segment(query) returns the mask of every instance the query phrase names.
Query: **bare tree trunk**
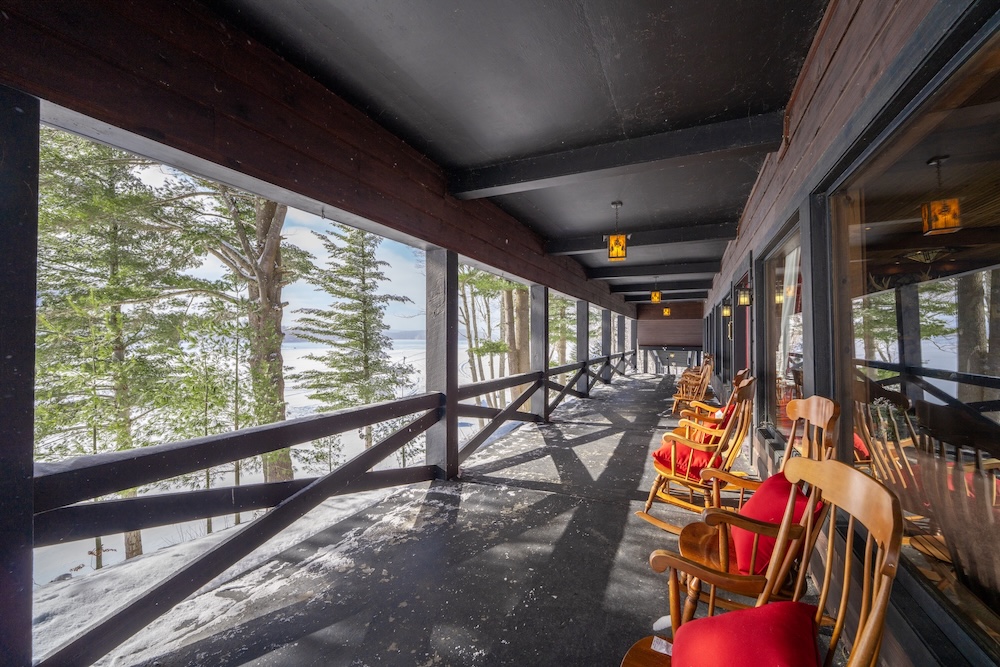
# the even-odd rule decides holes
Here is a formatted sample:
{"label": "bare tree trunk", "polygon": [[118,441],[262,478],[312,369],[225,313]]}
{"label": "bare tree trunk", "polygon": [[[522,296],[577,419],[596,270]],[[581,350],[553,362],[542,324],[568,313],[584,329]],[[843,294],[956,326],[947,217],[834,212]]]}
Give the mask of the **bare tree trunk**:
{"label": "bare tree trunk", "polygon": [[516,336],[517,363],[518,373],[527,372],[530,368],[530,296],[527,289],[517,289],[514,293],[514,316]]}
{"label": "bare tree trunk", "polygon": [[[501,298],[501,332],[502,340],[507,344],[507,373],[512,375],[517,373],[517,365],[516,336],[514,320],[514,300],[513,298],[514,288],[504,289]],[[504,390],[505,398],[510,390]]]}
{"label": "bare tree trunk", "polygon": [[95,547],[94,551],[95,559],[95,569],[102,569],[103,565],[103,544],[101,535],[100,536],[95,537]]}
{"label": "bare tree trunk", "polygon": [[[982,273],[962,276],[957,281],[958,372],[980,374],[984,372],[986,363],[987,339],[985,313],[985,298]],[[965,403],[983,401],[983,388],[971,385],[959,383],[957,398]]]}
{"label": "bare tree trunk", "polygon": [[[280,253],[281,233],[288,207],[262,198],[256,201],[255,232],[255,245],[249,259],[256,259],[254,266],[255,279],[248,282],[249,297],[252,305],[249,318],[251,332],[250,355],[251,382],[258,423],[263,424],[286,420],[286,406],[284,400],[283,358],[281,349],[283,336],[282,326],[283,304],[281,296],[285,276]],[[290,450],[285,448],[262,455],[265,482],[288,481],[293,478]]]}

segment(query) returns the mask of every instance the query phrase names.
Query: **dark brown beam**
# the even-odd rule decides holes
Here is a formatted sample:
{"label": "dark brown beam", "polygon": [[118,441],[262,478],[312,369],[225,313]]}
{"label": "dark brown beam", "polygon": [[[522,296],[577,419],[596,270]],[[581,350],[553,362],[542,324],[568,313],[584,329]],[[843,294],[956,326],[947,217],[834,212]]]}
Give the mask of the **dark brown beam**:
{"label": "dark brown beam", "polygon": [[0,625],[0,662],[12,665],[30,665],[32,658],[32,548],[34,413],[34,351],[36,294],[39,148],[39,102],[18,91],[0,86],[0,223],[3,227],[3,251],[0,255],[0,372],[0,403],[3,413],[0,424],[0,588],[2,592],[4,621]]}
{"label": "dark brown beam", "polygon": [[637,265],[621,262],[611,266],[585,269],[588,279],[605,279],[631,277],[662,276],[682,274],[695,274],[706,273],[717,274],[721,269],[721,260],[686,263],[682,262],[646,265]]}
{"label": "dark brown beam", "polygon": [[784,112],[774,112],[740,119],[709,124],[643,137],[618,141],[450,173],[449,189],[457,199],[470,199],[499,196],[538,189],[573,184],[663,168],[664,163],[687,164],[721,153],[755,147],[765,152],[775,151],[782,142]]}
{"label": "dark brown beam", "polygon": [[443,247],[479,263],[631,317],[633,307],[608,293],[604,284],[586,280],[582,267],[574,261],[545,255],[543,239],[487,200],[461,202],[447,193],[445,171],[358,110],[230,24],[223,23],[202,4],[156,0],[140,3],[95,0],[85,3],[35,3],[25,0],[7,1],[0,27],[0,85],[9,85],[52,104],[42,104],[42,120],[171,164],[186,166],[201,175],[277,199],[305,210],[420,245]]}
{"label": "dark brown beam", "polygon": [[[631,247],[650,246],[709,241],[727,241],[736,238],[737,221],[725,221],[700,224],[681,227],[665,227],[658,229],[631,232],[623,231],[629,235],[627,246]],[[596,252],[607,252],[607,242],[605,236],[600,234],[594,234],[580,237],[550,240],[545,246],[546,253],[550,255],[569,255]]]}
{"label": "dark brown beam", "polygon": [[872,243],[865,246],[866,252],[896,251],[900,257],[908,251],[941,248],[955,248],[972,247],[986,245],[1000,245],[1000,228],[994,227],[978,227],[974,228],[965,228],[950,234],[946,234],[927,236],[915,233],[909,234],[896,234],[888,241]]}
{"label": "dark brown beam", "polygon": [[[668,301],[685,300],[702,300],[707,299],[708,294],[708,290],[700,290],[698,291],[680,292],[668,295]],[[649,293],[642,295],[625,295],[624,297],[627,302],[638,303],[650,303]]]}
{"label": "dark brown beam", "polygon": [[660,291],[667,295],[672,292],[679,292],[693,290],[708,290],[712,288],[713,284],[713,279],[707,279],[703,280],[678,281],[670,282],[649,282],[615,285],[611,285],[610,289],[612,293],[627,293],[650,292],[656,290]]}

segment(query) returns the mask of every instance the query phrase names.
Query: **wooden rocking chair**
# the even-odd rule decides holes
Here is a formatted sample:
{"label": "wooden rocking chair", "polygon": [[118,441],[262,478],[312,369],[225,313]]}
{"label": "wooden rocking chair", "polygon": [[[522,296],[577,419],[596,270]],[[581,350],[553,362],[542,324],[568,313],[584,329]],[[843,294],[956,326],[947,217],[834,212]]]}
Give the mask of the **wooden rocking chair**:
{"label": "wooden rocking chair", "polygon": [[683,407],[694,401],[703,401],[708,390],[713,370],[713,364],[711,358],[707,358],[703,363],[697,374],[682,374],[677,385],[677,390],[673,397],[671,413],[675,414]]}
{"label": "wooden rocking chair", "polygon": [[[786,461],[785,474],[793,485],[804,483],[811,489],[803,517],[798,523],[792,518],[797,501],[795,485],[789,495],[776,540],[776,550],[765,575],[754,607],[684,622],[680,612],[680,580],[681,572],[726,589],[739,586],[728,574],[660,549],[650,555],[650,566],[659,573],[669,569],[670,602],[672,629],[672,657],[664,653],[667,643],[661,638],[650,636],[637,641],[623,658],[622,667],[663,666],[730,667],[735,664],[765,664],[777,667],[816,667],[830,663],[847,626],[846,619],[849,607],[860,621],[849,650],[848,667],[871,667],[877,659],[891,587],[897,571],[901,545],[902,519],[898,499],[891,491],[859,470],[834,460],[817,461],[803,456]],[[822,501],[835,517],[837,509],[848,516],[845,539],[841,541],[836,521],[827,521],[825,569],[820,585],[819,605],[813,606],[800,601],[806,589],[806,567],[797,574],[792,600],[772,601],[783,582],[782,569],[788,557],[804,544],[814,544],[824,524],[811,521],[818,503]],[[819,639],[819,627],[826,618],[833,632],[824,651]],[[736,514],[718,513],[719,521],[735,523],[740,519]],[[860,558],[855,552],[855,538],[866,541]],[[861,595],[855,603],[850,598],[856,586]],[[866,530],[867,536],[860,536],[859,525]],[[852,570],[861,569],[860,578]]]}
{"label": "wooden rocking chair", "polygon": [[[716,468],[724,472],[729,472],[741,449],[750,427],[752,416],[754,378],[747,378],[736,388],[732,411],[727,420],[715,424],[707,425],[683,419],[677,429],[662,436],[662,446],[653,455],[657,476],[650,491],[644,510],[636,515],[656,526],[678,535],[682,528],[652,517],[649,512],[655,500],[659,500],[696,512],[710,506],[712,483],[702,479],[700,472],[707,468]],[[687,495],[687,500],[670,492],[672,484],[677,484]],[[693,494],[696,490],[704,496],[702,505],[695,504]]]}
{"label": "wooden rocking chair", "polygon": [[[681,530],[678,541],[678,551],[682,557],[717,571],[729,574],[738,588],[723,588],[731,593],[752,597],[761,593],[763,582],[761,577],[769,567],[780,522],[792,486],[783,473],[795,450],[808,459],[823,460],[831,458],[835,447],[836,424],[839,418],[839,405],[832,400],[818,395],[805,399],[794,399],[786,405],[787,415],[792,421],[789,443],[798,443],[796,449],[789,447],[783,460],[781,472],[762,482],[739,477],[714,469],[702,470],[702,478],[712,483],[713,508],[703,511],[703,520],[689,524]],[[721,492],[723,487],[741,490],[735,513],[753,529],[748,530],[744,524],[721,523],[715,515],[722,511]],[[688,596],[685,604],[683,622],[693,617],[701,597],[702,581],[696,577],[687,577]],[[741,608],[747,605],[730,597],[717,597],[717,587],[712,585],[709,592],[709,608],[713,611],[716,605],[729,609]],[[791,554],[780,573],[783,582],[799,567],[797,556],[812,549],[811,543]],[[801,522],[808,499],[806,492],[799,491],[793,520]],[[822,523],[826,515],[827,505],[818,505],[813,522]],[[781,591],[775,594],[789,596],[792,591]],[[747,500],[747,490],[753,493]]]}
{"label": "wooden rocking chair", "polygon": [[742,382],[750,377],[750,369],[743,369],[736,373],[733,380],[733,389],[725,405],[719,406],[696,400],[689,403],[688,409],[681,410],[681,418],[706,424],[718,424],[731,414],[737,389]]}

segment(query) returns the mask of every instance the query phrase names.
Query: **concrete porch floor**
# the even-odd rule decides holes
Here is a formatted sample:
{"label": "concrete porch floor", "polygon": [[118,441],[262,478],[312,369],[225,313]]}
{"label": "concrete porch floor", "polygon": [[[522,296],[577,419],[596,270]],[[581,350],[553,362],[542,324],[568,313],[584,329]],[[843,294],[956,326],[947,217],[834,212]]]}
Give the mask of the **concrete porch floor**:
{"label": "concrete porch floor", "polygon": [[[463,465],[461,479],[403,488],[381,502],[325,530],[234,581],[203,594],[238,601],[222,616],[206,613],[204,623],[186,629],[186,645],[137,664],[168,666],[193,665],[617,665],[632,642],[650,633],[654,620],[667,613],[666,577],[652,572],[646,562],[651,549],[675,546],[675,539],[634,516],[642,507],[653,476],[650,454],[659,444],[660,434],[677,423],[668,413],[674,379],[635,374],[595,388],[591,399],[572,402],[556,410],[549,425],[527,424],[477,453]],[[655,514],[679,524],[695,519],[697,515],[657,504]],[[170,613],[156,623],[170,626]]]}

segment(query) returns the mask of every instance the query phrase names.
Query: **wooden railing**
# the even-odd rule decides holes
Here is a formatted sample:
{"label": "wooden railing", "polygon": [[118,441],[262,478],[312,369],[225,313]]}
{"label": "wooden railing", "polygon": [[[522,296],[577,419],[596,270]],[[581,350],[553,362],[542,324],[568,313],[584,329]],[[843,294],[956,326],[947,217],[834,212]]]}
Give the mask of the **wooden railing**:
{"label": "wooden railing", "polygon": [[[436,479],[441,469],[427,464],[376,472],[372,468],[444,418],[445,394],[430,393],[179,442],[50,462],[34,464],[35,547],[244,511],[272,508],[151,588],[35,664],[46,667],[91,664],[130,637],[331,496],[385,488]],[[393,419],[412,418],[406,425],[323,477],[84,503],[97,497],[190,473]],[[459,402],[525,384],[521,393],[503,409],[458,403],[457,415],[491,419],[487,424],[458,451],[462,462],[489,439],[504,422],[511,420],[543,422],[567,394],[584,398],[606,370],[624,375],[630,355],[635,365],[635,350],[514,376],[462,386],[458,391]],[[518,410],[529,398],[543,387],[557,391],[541,415]],[[572,388],[585,373],[588,377],[587,393]],[[563,385],[550,378],[573,372],[571,380]]]}

